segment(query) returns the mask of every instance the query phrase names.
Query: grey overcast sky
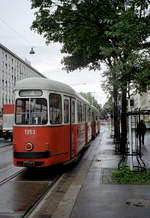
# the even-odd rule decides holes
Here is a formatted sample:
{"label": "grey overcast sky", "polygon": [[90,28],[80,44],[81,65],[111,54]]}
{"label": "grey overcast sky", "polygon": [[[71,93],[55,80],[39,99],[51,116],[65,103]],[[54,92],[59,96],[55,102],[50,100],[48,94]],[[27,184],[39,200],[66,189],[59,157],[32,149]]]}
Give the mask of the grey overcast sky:
{"label": "grey overcast sky", "polygon": [[[31,4],[29,0],[1,0],[0,9],[0,43],[5,46],[18,56],[24,60],[26,59],[30,61],[32,66],[48,78],[60,81],[72,86],[77,92],[91,92],[99,103],[103,105],[107,101],[106,96],[101,87],[102,79],[101,75],[102,71],[90,71],[86,69],[81,71],[75,71],[68,74],[66,71],[62,70],[61,60],[63,56],[60,52],[61,46],[57,43],[51,43],[49,46],[45,45],[45,40],[41,36],[34,32],[29,29],[34,19],[34,12],[31,8]],[[34,55],[28,54],[32,46],[35,51]]]}

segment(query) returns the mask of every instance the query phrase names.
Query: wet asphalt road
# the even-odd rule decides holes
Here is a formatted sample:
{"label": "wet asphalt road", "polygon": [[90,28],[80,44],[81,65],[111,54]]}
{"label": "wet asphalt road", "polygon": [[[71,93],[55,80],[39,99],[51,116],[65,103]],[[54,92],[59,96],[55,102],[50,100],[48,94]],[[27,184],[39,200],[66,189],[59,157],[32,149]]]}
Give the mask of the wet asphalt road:
{"label": "wet asphalt road", "polygon": [[12,164],[13,160],[12,153],[12,146],[10,142],[8,140],[8,142],[1,139],[0,142],[0,170],[5,168]]}
{"label": "wet asphalt road", "polygon": [[52,168],[40,169],[42,168],[34,169],[25,169],[19,174],[16,177],[5,183],[0,185],[0,216],[7,217],[7,216],[12,217],[12,213],[14,218],[15,217],[23,217],[24,214],[41,195],[44,192],[48,189],[56,178],[58,174],[61,171],[55,167],[50,167]]}
{"label": "wet asphalt road", "polygon": [[0,217],[16,217],[18,218],[23,216],[26,211],[30,208],[33,203],[37,199],[41,196],[41,193],[45,192],[51,185],[58,175],[62,173],[62,170],[60,166],[50,167],[46,168],[28,169],[24,168],[20,168],[13,166],[13,158],[12,147],[11,142],[0,139]]}
{"label": "wet asphalt road", "polygon": [[[66,166],[64,167],[60,166],[56,166],[45,168],[30,168],[30,169],[14,167],[12,163],[12,145],[6,147],[0,146],[0,156],[3,160],[2,162],[3,167],[0,170],[0,181],[2,181],[6,176],[8,179],[5,183],[0,183],[0,218],[7,218],[18,217],[16,218],[29,217],[24,215],[25,213],[40,196],[44,192],[50,188],[58,176],[59,175],[63,175],[64,171],[65,173],[64,182],[61,186],[57,188],[55,197],[52,196],[52,199],[47,202],[51,202],[50,205],[46,205],[52,212],[56,207],[55,202],[54,202],[57,195],[60,198],[55,201],[61,201],[60,195],[64,195],[65,191],[63,189],[70,187],[70,180],[79,183],[82,181],[93,158],[92,157],[95,153],[93,146],[95,145],[95,141],[99,141],[99,139],[92,141],[92,146],[89,147],[84,154],[79,162],[75,166],[77,167],[71,166]],[[13,173],[19,173],[13,178],[9,178]],[[81,169],[82,172],[76,175],[77,169]],[[83,164],[85,159],[86,160],[85,164]],[[5,154],[5,161],[3,158]],[[9,171],[9,176],[7,175]],[[3,164],[4,160],[5,164]],[[70,172],[69,174],[66,172]]]}

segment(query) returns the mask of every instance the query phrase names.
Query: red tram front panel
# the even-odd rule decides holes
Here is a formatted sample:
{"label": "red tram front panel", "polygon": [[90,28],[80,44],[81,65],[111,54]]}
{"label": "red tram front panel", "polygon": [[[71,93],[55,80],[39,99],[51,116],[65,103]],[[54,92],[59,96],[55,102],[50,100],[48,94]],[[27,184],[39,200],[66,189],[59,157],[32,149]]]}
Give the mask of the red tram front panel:
{"label": "red tram front panel", "polygon": [[[14,127],[14,164],[17,166],[24,166],[31,162],[33,165],[38,166],[47,166],[58,163],[64,162],[70,159],[70,125],[64,125],[66,126],[40,127]],[[72,151],[74,152],[73,155],[77,154],[76,153],[75,144],[76,137],[74,137],[73,142],[73,147]]]}

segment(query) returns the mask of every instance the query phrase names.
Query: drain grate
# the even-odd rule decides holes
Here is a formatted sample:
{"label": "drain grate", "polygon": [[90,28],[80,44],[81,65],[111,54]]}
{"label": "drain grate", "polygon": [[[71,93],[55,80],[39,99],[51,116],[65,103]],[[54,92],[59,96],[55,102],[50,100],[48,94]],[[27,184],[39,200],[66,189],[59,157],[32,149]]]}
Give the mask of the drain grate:
{"label": "drain grate", "polygon": [[140,199],[130,199],[126,201],[126,204],[130,206],[141,207],[150,207],[150,200]]}

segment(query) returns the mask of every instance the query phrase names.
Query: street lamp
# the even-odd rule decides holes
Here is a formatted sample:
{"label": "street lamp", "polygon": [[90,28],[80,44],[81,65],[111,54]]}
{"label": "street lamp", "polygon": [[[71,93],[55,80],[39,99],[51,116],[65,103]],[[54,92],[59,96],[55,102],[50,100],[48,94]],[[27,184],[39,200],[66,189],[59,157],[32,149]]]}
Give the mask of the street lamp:
{"label": "street lamp", "polygon": [[29,53],[30,54],[35,54],[35,52],[33,48],[34,47],[32,47]]}

